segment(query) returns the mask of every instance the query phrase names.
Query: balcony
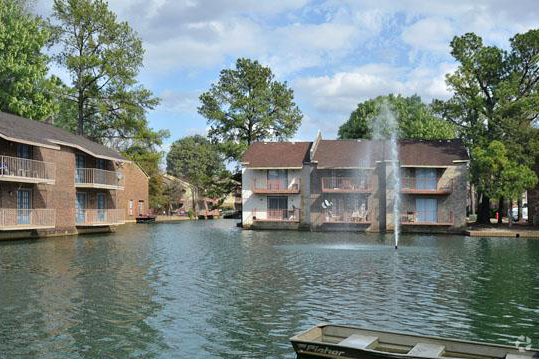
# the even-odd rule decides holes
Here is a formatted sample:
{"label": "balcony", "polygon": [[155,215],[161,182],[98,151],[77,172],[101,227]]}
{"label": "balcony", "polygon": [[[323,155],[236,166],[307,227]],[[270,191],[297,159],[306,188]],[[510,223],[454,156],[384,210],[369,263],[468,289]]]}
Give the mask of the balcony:
{"label": "balcony", "polygon": [[125,209],[76,209],[75,216],[77,226],[100,226],[119,225],[125,223]]}
{"label": "balcony", "polygon": [[0,231],[23,230],[45,229],[54,228],[55,226],[55,209],[0,209]]}
{"label": "balcony", "polygon": [[401,178],[401,193],[409,194],[428,195],[441,195],[450,194],[453,190],[453,179],[450,179],[446,182],[442,183],[440,178]]}
{"label": "balcony", "polygon": [[368,193],[372,192],[372,188],[370,180],[366,178],[357,177],[322,177],[322,192],[327,193]]}
{"label": "balcony", "polygon": [[5,156],[0,156],[0,180],[15,182],[31,183],[54,184],[55,182],[55,164],[46,162],[21,158]]}
{"label": "balcony", "polygon": [[122,176],[121,172],[103,170],[94,168],[75,168],[75,186],[78,188],[89,188],[108,189],[123,190],[124,188],[120,183]]}
{"label": "balcony", "polygon": [[328,224],[369,224],[371,223],[368,212],[352,211],[345,211],[341,212],[334,213],[328,214],[323,214],[323,223]]}
{"label": "balcony", "polygon": [[433,226],[450,226],[454,224],[453,215],[453,211],[443,213],[439,212],[429,211],[409,211],[401,214],[400,223],[402,225],[410,225]]}
{"label": "balcony", "polygon": [[300,194],[300,180],[294,180],[289,185],[286,180],[266,180],[254,179],[253,182],[252,191],[256,194]]}
{"label": "balcony", "polygon": [[299,222],[300,218],[301,210],[299,209],[273,210],[265,210],[261,211],[254,209],[252,213],[253,221],[258,222]]}

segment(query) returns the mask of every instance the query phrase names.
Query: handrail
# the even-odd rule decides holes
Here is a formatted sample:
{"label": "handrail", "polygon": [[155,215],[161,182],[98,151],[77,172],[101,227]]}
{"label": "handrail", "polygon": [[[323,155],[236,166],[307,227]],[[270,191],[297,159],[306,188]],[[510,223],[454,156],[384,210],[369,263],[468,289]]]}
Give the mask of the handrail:
{"label": "handrail", "polygon": [[365,177],[322,177],[322,191],[338,191],[361,192],[371,191],[371,182],[369,178]]}
{"label": "handrail", "polygon": [[125,209],[75,209],[75,219],[77,225],[100,225],[98,224],[107,225],[121,224],[125,223]]}
{"label": "handrail", "polygon": [[[453,211],[449,211],[448,215],[447,217],[447,213],[442,213],[439,211],[408,211],[401,214],[400,221],[401,224],[453,224]],[[434,220],[425,220],[425,218],[437,218]]]}
{"label": "handrail", "polygon": [[266,179],[262,180],[258,179],[253,179],[253,191],[271,191],[275,192],[279,191],[286,192],[297,192],[300,190],[301,178],[296,178],[289,182],[288,184],[288,180],[282,179],[276,179],[270,180]]}
{"label": "handrail", "polygon": [[55,227],[55,209],[0,209],[0,227],[4,228],[7,227],[30,227],[34,228],[45,227]]}
{"label": "handrail", "polygon": [[[301,209],[285,209],[269,210],[265,210],[259,211],[255,208],[252,212],[253,220],[256,221],[274,221],[295,222],[299,222],[301,213]],[[260,216],[263,218],[258,218],[260,213]]]}
{"label": "handrail", "polygon": [[54,163],[35,160],[8,156],[0,156],[0,176],[6,176],[21,177],[40,180],[48,180],[53,181],[55,177],[56,168]]}
{"label": "handrail", "polygon": [[410,177],[401,178],[401,190],[406,191],[428,191],[449,192],[453,190],[453,179],[449,179],[446,183],[442,184],[441,177],[424,178]]}
{"label": "handrail", "polygon": [[104,170],[95,168],[75,168],[75,183],[80,184],[96,184],[114,186],[120,186],[120,180],[122,177],[122,172]]}
{"label": "handrail", "polygon": [[370,223],[370,216],[368,211],[361,212],[363,211],[357,210],[359,211],[344,211],[328,212],[323,214],[323,222],[326,223]]}

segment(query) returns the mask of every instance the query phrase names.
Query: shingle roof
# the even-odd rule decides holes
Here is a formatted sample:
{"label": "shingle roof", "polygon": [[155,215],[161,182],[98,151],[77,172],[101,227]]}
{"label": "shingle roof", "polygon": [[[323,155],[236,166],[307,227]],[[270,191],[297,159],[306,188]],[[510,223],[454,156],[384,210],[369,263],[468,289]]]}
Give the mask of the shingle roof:
{"label": "shingle roof", "polygon": [[77,148],[94,156],[94,157],[125,161],[125,158],[115,151],[107,147],[92,141],[84,137],[75,135],[65,130],[55,126],[41,122],[27,119],[22,117],[2,112],[0,112],[0,137],[17,142],[27,142],[40,146],[58,148],[59,144],[71,147]]}
{"label": "shingle roof", "polygon": [[258,168],[299,168],[303,166],[303,163],[309,161],[309,151],[313,142],[259,142],[255,143],[252,143],[242,158],[243,167]]}
{"label": "shingle roof", "polygon": [[318,168],[347,168],[370,167],[374,167],[375,163],[383,159],[384,155],[384,145],[383,141],[373,140],[321,140],[318,145],[313,160],[318,163]]}
{"label": "shingle roof", "polygon": [[406,166],[445,166],[454,165],[454,161],[465,161],[470,158],[462,141],[457,138],[452,140],[399,140],[400,164]]}

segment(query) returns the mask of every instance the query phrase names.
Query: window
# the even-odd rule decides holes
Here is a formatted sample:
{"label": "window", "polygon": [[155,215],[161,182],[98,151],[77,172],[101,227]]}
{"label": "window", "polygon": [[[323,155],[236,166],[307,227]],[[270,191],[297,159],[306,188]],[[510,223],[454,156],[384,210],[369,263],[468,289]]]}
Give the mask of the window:
{"label": "window", "polygon": [[106,164],[106,160],[102,159],[97,159],[96,162],[96,167],[99,169],[106,170],[107,168]]}
{"label": "window", "polygon": [[31,190],[23,189],[17,190],[17,224],[31,224]]}
{"label": "window", "polygon": [[139,203],[139,216],[142,216],[144,211],[144,202],[143,200],[139,200],[138,205]]}
{"label": "window", "polygon": [[287,219],[287,211],[288,205],[287,200],[289,199],[285,196],[267,196],[267,202],[268,218],[283,219]]}
{"label": "window", "polygon": [[416,202],[417,222],[426,222],[437,223],[438,219],[437,198],[416,198]]}
{"label": "window", "polygon": [[132,216],[133,214],[133,200],[129,200],[128,209],[129,215]]}
{"label": "window", "polygon": [[19,158],[30,159],[31,157],[31,148],[29,145],[25,144],[17,144],[17,154]]}
{"label": "window", "polygon": [[272,188],[273,189],[284,189],[288,188],[288,175],[287,170],[281,170],[269,170],[267,171],[267,175],[268,189]]}
{"label": "window", "polygon": [[80,154],[77,154],[76,157],[76,168],[84,168],[85,166],[85,156]]}

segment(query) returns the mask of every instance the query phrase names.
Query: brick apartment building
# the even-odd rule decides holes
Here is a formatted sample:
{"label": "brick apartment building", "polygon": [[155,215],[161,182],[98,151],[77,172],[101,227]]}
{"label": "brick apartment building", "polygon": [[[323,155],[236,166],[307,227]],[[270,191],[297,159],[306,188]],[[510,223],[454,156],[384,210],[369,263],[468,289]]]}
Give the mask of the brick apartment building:
{"label": "brick apartment building", "polygon": [[112,227],[135,219],[138,214],[147,214],[148,198],[148,177],[137,165],[127,160],[115,151],[80,136],[75,135],[52,125],[0,112],[0,239],[11,238],[38,237],[104,231],[110,231]]}
{"label": "brick apartment building", "polygon": [[[299,229],[317,231],[377,231],[394,230],[393,203],[395,196],[391,161],[386,160],[390,152],[389,144],[384,141],[354,140],[323,140],[320,134],[314,142],[289,142],[255,143],[251,145],[242,160],[242,188],[243,208],[242,221],[244,228],[263,229]],[[399,146],[400,190],[400,205],[398,217],[402,231],[415,232],[438,232],[459,231],[466,225],[467,183],[467,171],[468,155],[461,141],[457,140],[429,141],[400,140]]]}

